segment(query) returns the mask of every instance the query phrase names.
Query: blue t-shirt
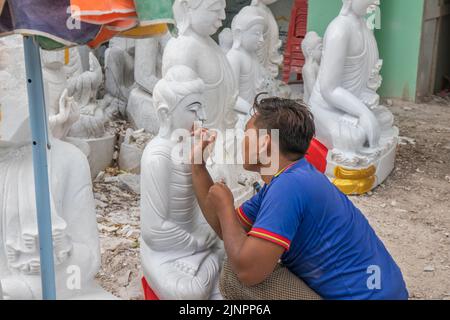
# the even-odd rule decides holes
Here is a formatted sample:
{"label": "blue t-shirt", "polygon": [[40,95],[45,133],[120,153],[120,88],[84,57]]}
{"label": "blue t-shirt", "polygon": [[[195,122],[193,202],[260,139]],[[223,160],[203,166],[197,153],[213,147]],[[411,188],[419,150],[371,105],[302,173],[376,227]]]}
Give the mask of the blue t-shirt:
{"label": "blue t-shirt", "polygon": [[243,224],[252,229],[247,235],[267,240],[286,248],[281,260],[285,266],[325,299],[390,300],[407,299],[408,294],[401,271],[360,210],[323,175],[304,159],[295,163],[273,178],[270,184],[264,186],[253,198],[246,202],[237,210],[238,216]]}

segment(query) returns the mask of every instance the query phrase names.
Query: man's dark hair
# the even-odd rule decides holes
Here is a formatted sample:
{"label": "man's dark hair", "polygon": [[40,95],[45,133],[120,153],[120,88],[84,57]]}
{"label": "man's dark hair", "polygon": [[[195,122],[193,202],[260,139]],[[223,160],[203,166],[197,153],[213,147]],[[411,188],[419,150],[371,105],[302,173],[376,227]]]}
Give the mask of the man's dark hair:
{"label": "man's dark hair", "polygon": [[304,103],[293,100],[275,97],[265,98],[258,102],[258,98],[264,93],[260,93],[255,99],[253,109],[255,120],[255,125],[260,129],[266,129],[270,132],[274,129],[279,129],[279,142],[280,152],[286,155],[296,155],[305,156],[315,132],[314,118],[308,107]]}

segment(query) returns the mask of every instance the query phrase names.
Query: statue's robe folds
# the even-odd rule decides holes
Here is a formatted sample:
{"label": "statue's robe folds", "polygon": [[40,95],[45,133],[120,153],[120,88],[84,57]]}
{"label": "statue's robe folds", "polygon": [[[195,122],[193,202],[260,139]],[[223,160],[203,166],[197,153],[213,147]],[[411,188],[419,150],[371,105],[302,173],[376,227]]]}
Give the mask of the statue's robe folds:
{"label": "statue's robe folds", "polygon": [[[141,252],[143,270],[147,281],[160,299],[211,299],[220,298],[218,291],[218,279],[224,252],[222,244],[204,218],[196,199],[192,184],[192,176],[190,165],[179,164],[173,163],[171,156],[174,144],[167,140],[157,137],[147,145],[142,158],[141,167],[141,230],[142,235]],[[205,236],[208,240],[204,241]]]}

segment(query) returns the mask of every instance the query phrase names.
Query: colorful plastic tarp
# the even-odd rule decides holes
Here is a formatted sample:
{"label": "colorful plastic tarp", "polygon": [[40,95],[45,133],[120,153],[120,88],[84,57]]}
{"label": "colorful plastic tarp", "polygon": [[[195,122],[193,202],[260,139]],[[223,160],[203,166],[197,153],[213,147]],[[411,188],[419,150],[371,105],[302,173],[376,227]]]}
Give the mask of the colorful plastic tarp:
{"label": "colorful plastic tarp", "polygon": [[48,50],[53,50],[76,45],[88,45],[95,48],[115,36],[136,37],[146,37],[167,32],[167,24],[174,24],[172,10],[173,0],[105,0],[101,1],[81,0],[0,0],[0,36],[8,35],[14,33],[36,35],[41,47]]}

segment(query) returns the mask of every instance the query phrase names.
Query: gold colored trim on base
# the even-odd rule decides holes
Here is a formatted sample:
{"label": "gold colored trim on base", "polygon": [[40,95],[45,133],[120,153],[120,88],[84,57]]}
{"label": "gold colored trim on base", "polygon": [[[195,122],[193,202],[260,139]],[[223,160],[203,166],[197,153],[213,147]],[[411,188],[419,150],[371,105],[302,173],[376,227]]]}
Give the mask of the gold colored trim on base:
{"label": "gold colored trim on base", "polygon": [[357,170],[344,168],[339,166],[335,167],[334,174],[336,178],[332,180],[333,184],[346,195],[358,195],[366,193],[370,191],[374,186],[376,182],[376,170],[375,165],[365,169],[361,169]]}

